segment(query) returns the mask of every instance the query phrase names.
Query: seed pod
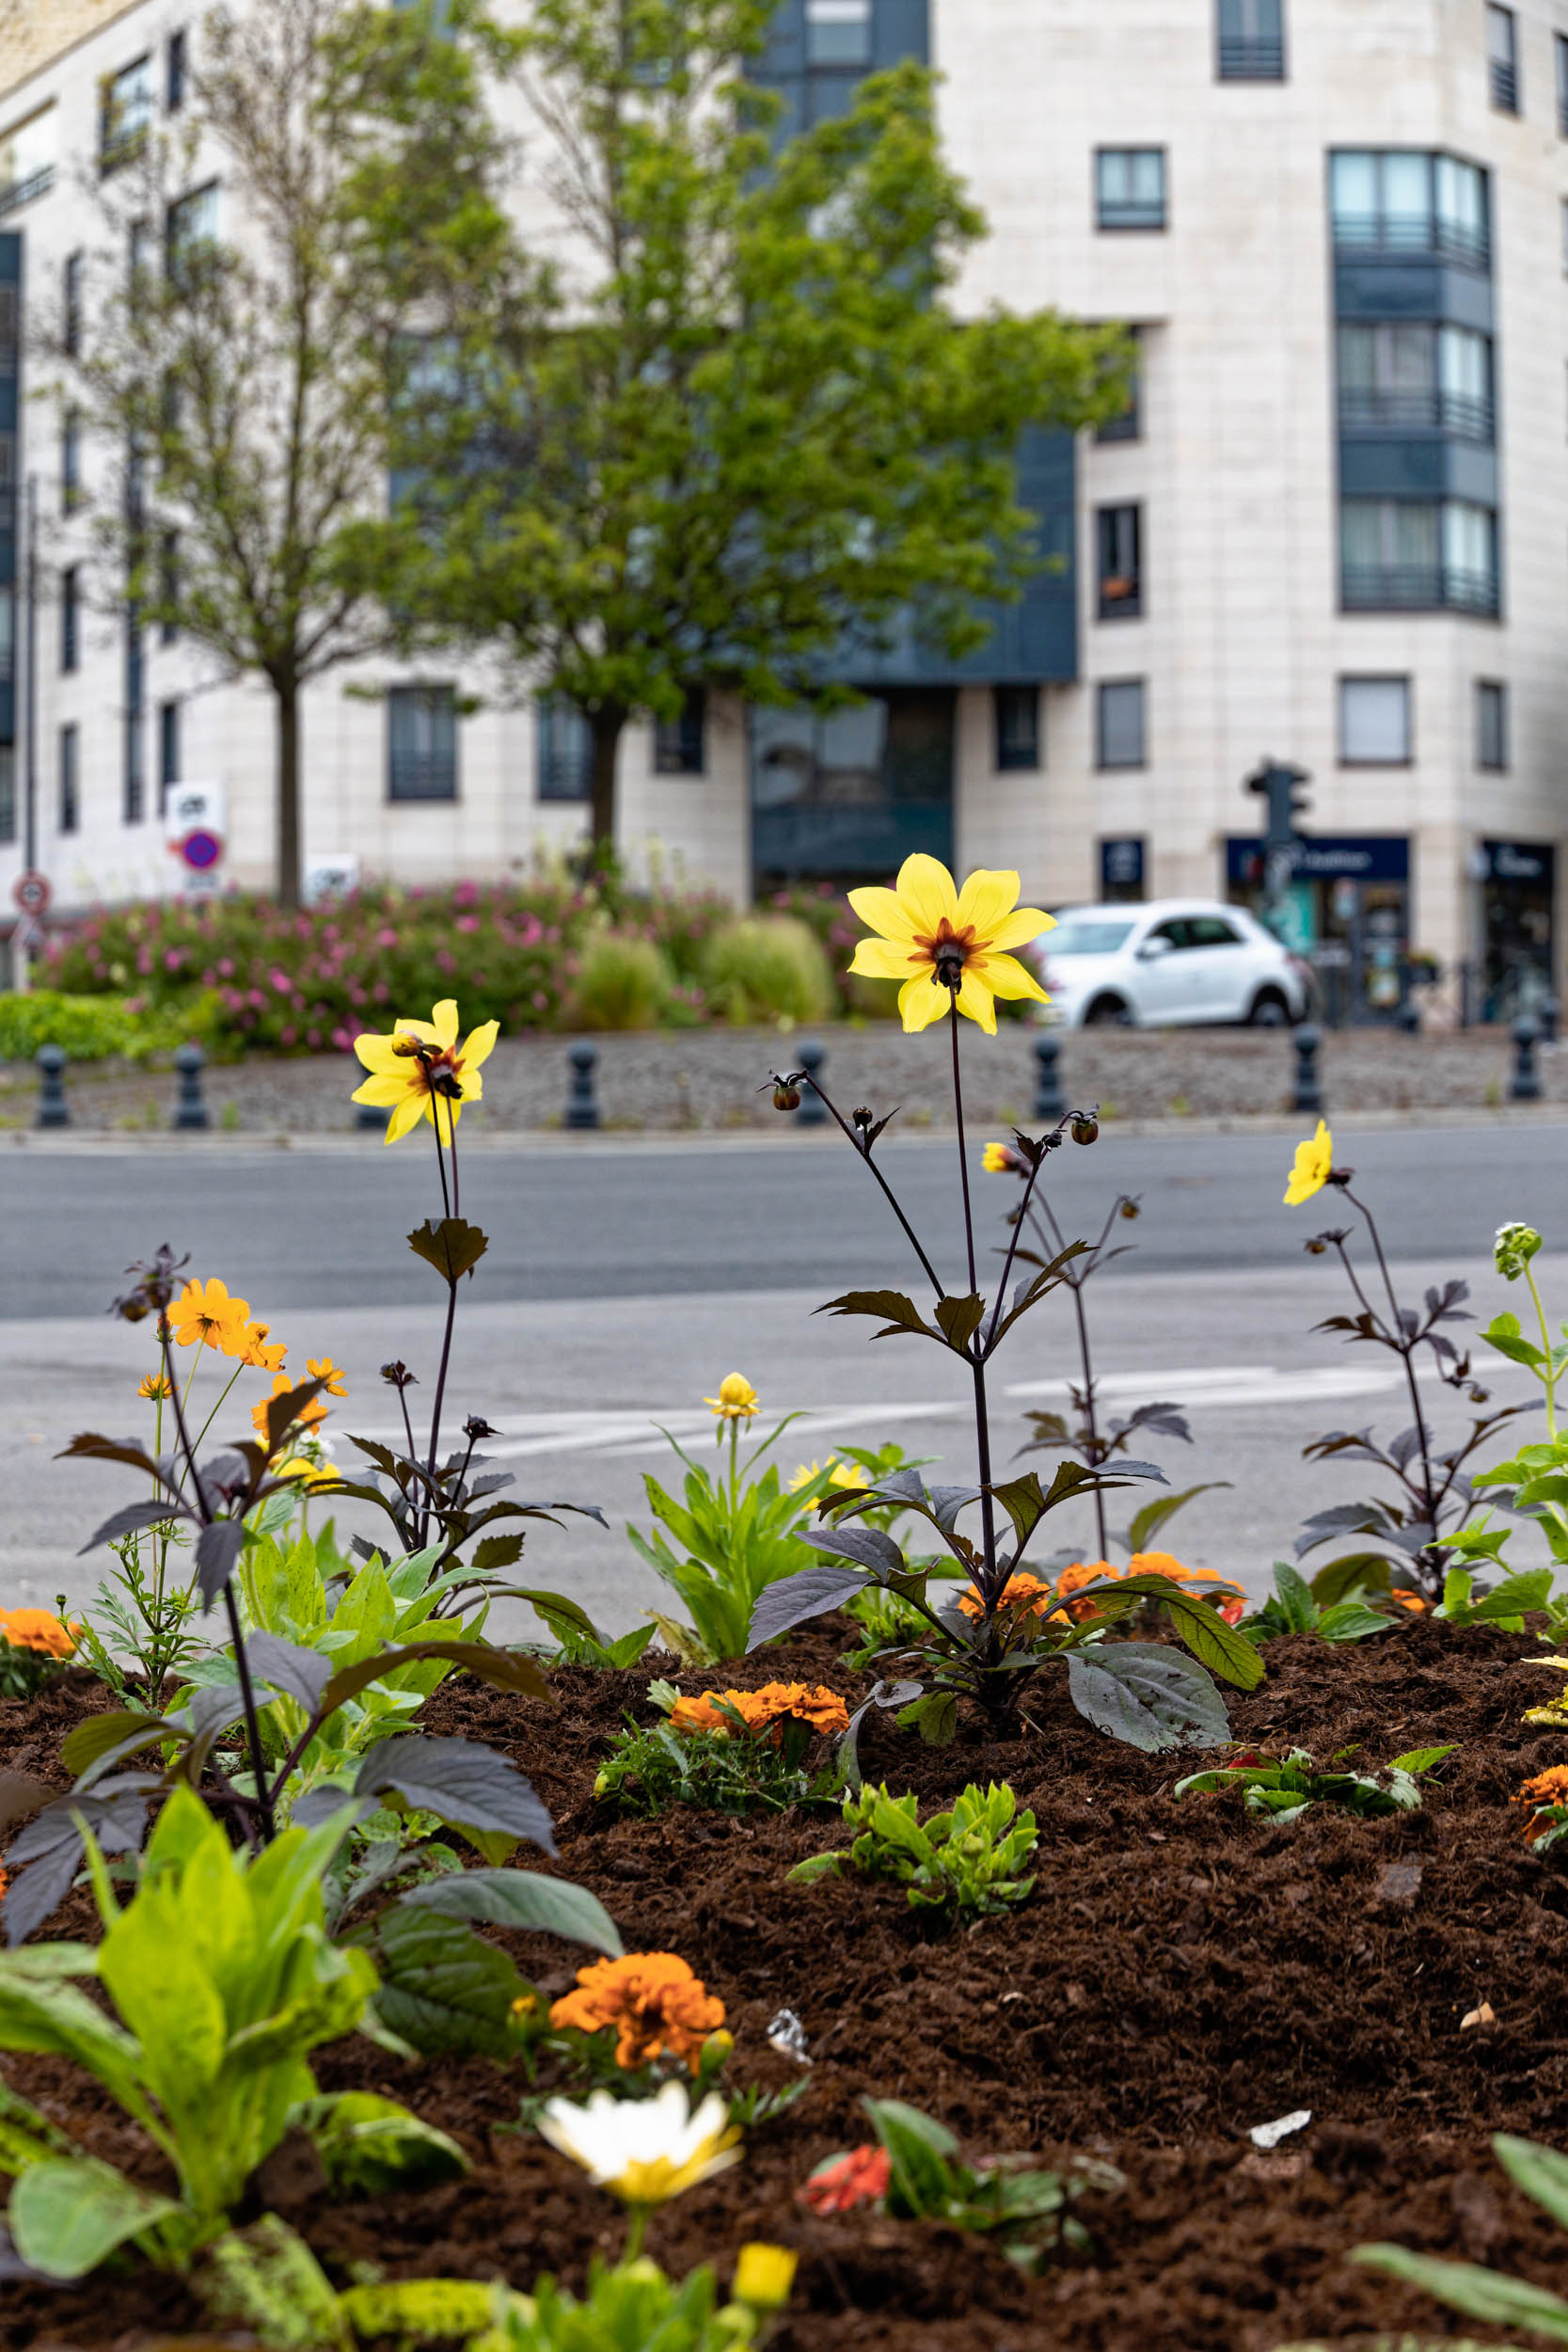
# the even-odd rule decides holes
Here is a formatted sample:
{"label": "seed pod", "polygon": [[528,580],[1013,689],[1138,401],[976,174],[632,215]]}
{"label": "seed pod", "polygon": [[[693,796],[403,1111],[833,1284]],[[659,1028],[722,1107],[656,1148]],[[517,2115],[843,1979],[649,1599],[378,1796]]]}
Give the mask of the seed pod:
{"label": "seed pod", "polygon": [[780,1083],[775,1087],[772,1096],[773,1106],[780,1112],[791,1112],[800,1107],[801,1098],[798,1087]]}
{"label": "seed pod", "polygon": [[1090,1146],[1099,1136],[1099,1123],[1096,1118],[1088,1114],[1079,1113],[1073,1117],[1070,1130],[1072,1140],[1080,1146]]}

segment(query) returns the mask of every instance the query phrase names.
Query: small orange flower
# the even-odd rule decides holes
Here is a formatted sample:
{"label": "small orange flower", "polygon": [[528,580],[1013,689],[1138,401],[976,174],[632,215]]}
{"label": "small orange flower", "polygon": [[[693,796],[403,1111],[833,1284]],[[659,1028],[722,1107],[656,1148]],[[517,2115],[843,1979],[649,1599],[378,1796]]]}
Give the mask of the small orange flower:
{"label": "small orange flower", "polygon": [[248,1367],[275,1373],[281,1369],[287,1354],[286,1344],[280,1343],[267,1344],[271,1326],[261,1322],[248,1324],[245,1333],[244,1363]]}
{"label": "small orange flower", "polygon": [[671,1714],[672,1726],[678,1730],[731,1733],[736,1728],[732,1717],[722,1710],[726,1705],[736,1710],[748,1733],[770,1732],[774,1745],[780,1744],[785,1722],[799,1722],[828,1737],[847,1730],[848,1717],[845,1700],[826,1687],[774,1682],[752,1692],[732,1690],[676,1700]]}
{"label": "small orange flower", "polygon": [[[1055,1587],[1028,1572],[1021,1571],[1009,1578],[1002,1597],[1002,1607],[1026,1611],[1037,1615],[1042,1614],[1055,1596]],[[960,1611],[969,1617],[978,1620],[984,1613],[984,1605],[978,1593],[971,1589],[959,1596],[958,1605]]]}
{"label": "small orange flower", "polygon": [[242,1354],[245,1343],[245,1329],[250,1313],[247,1300],[229,1295],[225,1283],[215,1278],[206,1282],[192,1279],[169,1308],[168,1316],[174,1340],[181,1346],[195,1344],[214,1347],[230,1356]]}
{"label": "small orange flower", "polygon": [[1523,1805],[1537,1805],[1568,1804],[1568,1765],[1556,1765],[1523,1782],[1511,1802]]}
{"label": "small orange flower", "polygon": [[1207,1568],[1188,1568],[1169,1553],[1160,1551],[1137,1552],[1131,1558],[1127,1573],[1131,1575],[1160,1575],[1180,1582],[1219,1581],[1217,1572]]}
{"label": "small orange flower", "polygon": [[1425,1613],[1428,1603],[1424,1597],[1413,1591],[1403,1588],[1393,1588],[1388,1597],[1395,1605],[1414,1613]]}
{"label": "small orange flower", "polygon": [[[309,1429],[319,1425],[326,1417],[327,1408],[317,1398],[304,1405],[295,1417],[294,1426]],[[259,1438],[265,1444],[267,1434],[267,1399],[252,1407],[252,1420]],[[294,1384],[287,1374],[279,1373],[274,1379],[271,1396],[275,1397],[288,1392]]]}
{"label": "small orange flower", "polygon": [[878,2201],[886,2195],[891,2180],[891,2161],[886,2149],[866,2142],[822,2166],[797,2190],[797,2199],[822,2217],[848,2213],[861,2204]]}
{"label": "small orange flower", "polygon": [[56,1659],[67,1659],[74,1653],[81,1629],[80,1622],[68,1626],[49,1612],[31,1607],[9,1611],[0,1610],[0,1637],[13,1647],[29,1649]]}
{"label": "small orange flower", "polygon": [[578,1971],[578,1990],[552,2003],[549,2022],[556,2030],[571,2028],[590,2035],[613,2026],[617,2034],[616,2063],[632,2071],[669,2052],[697,2071],[704,2042],[724,2023],[724,2004],[710,1994],[685,1961],[671,1953],[653,1952],[597,1962]]}
{"label": "small orange flower", "polygon": [[309,1377],[322,1379],[325,1384],[325,1394],[336,1397],[346,1395],[346,1378],[342,1369],[337,1366],[330,1358],[320,1359],[307,1359],[307,1370]]}
{"label": "small orange flower", "polygon": [[136,1391],[137,1397],[149,1401],[167,1400],[172,1394],[172,1386],[166,1376],[161,1373],[145,1375]]}

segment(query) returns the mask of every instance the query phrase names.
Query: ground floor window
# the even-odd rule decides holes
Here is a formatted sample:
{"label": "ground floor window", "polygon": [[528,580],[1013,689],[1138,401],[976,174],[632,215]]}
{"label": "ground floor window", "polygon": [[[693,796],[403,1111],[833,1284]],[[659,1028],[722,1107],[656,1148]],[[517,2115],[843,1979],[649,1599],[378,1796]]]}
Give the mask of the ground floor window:
{"label": "ground floor window", "polygon": [[1481,846],[1482,1019],[1507,1021],[1536,1010],[1543,1000],[1554,993],[1555,848],[1549,844],[1486,840]]}
{"label": "ground floor window", "polygon": [[[1275,926],[1285,945],[1313,966],[1328,1024],[1392,1021],[1408,993],[1411,928],[1410,855],[1408,836],[1317,835],[1298,844],[1293,879],[1286,891]],[[1260,839],[1232,837],[1227,844],[1227,882],[1228,898],[1262,916],[1267,906],[1265,845]]]}
{"label": "ground floor window", "polygon": [[394,688],[388,694],[388,798],[393,802],[454,801],[457,797],[457,723],[454,687],[449,684],[420,684]]}
{"label": "ground floor window", "polygon": [[592,798],[593,737],[586,716],[564,696],[540,697],[536,705],[537,796],[540,801],[582,802]]}

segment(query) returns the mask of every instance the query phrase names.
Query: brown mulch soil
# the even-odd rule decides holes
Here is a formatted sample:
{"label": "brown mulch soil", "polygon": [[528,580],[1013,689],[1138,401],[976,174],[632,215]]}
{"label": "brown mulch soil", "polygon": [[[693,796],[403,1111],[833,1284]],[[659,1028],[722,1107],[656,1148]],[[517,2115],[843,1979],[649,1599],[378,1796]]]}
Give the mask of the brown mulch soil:
{"label": "brown mulch soil", "polygon": [[[1562,1738],[1520,1723],[1552,1685],[1526,1665],[1532,1640],[1416,1622],[1356,1650],[1294,1639],[1271,1645],[1266,1684],[1231,1707],[1239,1738],[1380,1762],[1416,1745],[1460,1742],[1419,1813],[1367,1823],[1320,1806],[1294,1826],[1269,1827],[1228,1798],[1174,1799],[1171,1786],[1195,1760],[1147,1757],[1103,1740],[1075,1714],[1054,1675],[1034,1683],[1022,1737],[998,1745],[974,1726],[938,1751],[874,1717],[862,1746],[866,1772],[935,1804],[969,1780],[1006,1779],[1039,1819],[1038,1883],[1024,1911],[942,1937],[927,1934],[896,1887],[845,1879],[787,1887],[789,1865],[840,1837],[832,1815],[738,1820],[689,1812],[616,1820],[593,1800],[593,1775],[625,1712],[651,1721],[642,1674],[559,1673],[553,1706],[456,1682],[426,1710],[431,1730],[489,1740],[517,1756],[557,1818],[562,1872],[599,1893],[631,1947],[678,1950],[724,2001],[737,2044],[731,2081],[792,2079],[765,2039],[776,2009],[799,2011],[815,2058],[806,2097],[751,2138],[744,2164],[655,2217],[649,2249],[675,2273],[764,2235],[798,2248],[801,2268],[778,2352],[895,2345],[906,2352],[1246,2352],[1413,2328],[1430,2342],[1466,2332],[1424,2297],[1344,2265],[1356,2243],[1384,2238],[1513,2270],[1568,2292],[1568,2245],[1497,2169],[1487,2140],[1498,2128],[1561,2145],[1568,2137],[1568,2032],[1560,1989],[1568,1874],[1524,1846],[1509,1798],[1522,1777],[1564,1756]],[[523,2286],[546,2267],[579,2283],[590,2254],[619,2249],[618,2213],[538,2137],[515,2132],[519,2079],[485,2062],[404,2066],[359,2040],[321,2054],[323,2087],[374,2087],[458,2136],[474,2160],[471,2176],[447,2188],[332,2206],[272,2190],[333,2274],[503,2276]],[[941,2227],[809,2216],[794,2193],[820,2158],[866,2136],[861,2093],[903,2097],[946,2121],[972,2154],[1086,2153],[1119,2166],[1126,2189],[1085,2201],[1095,2251],[1027,2280],[986,2243]],[[199,2323],[178,2282],[130,2273],[71,2294],[16,2281],[0,2290],[0,2346],[136,2346]],[[8,2058],[6,2076],[108,2157],[135,2163],[135,2135],[55,2060]],[[82,1692],[34,1708],[0,1705],[0,1764],[39,1769]],[[858,1692],[830,1631],[795,1639],[770,1670]],[[574,1955],[543,1939],[510,1938],[517,1962],[551,1994],[567,1988]],[[1250,2146],[1248,2128],[1305,2106],[1313,2122],[1268,2155]],[[1485,2000],[1497,2022],[1465,2029],[1461,2019]],[[719,1681],[768,1679],[754,1661]]]}

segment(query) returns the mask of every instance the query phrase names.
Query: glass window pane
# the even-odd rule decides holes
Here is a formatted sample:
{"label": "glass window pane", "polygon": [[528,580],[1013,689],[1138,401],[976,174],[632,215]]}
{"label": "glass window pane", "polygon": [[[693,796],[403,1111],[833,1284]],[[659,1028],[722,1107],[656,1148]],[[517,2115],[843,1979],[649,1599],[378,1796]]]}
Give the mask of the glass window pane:
{"label": "glass window pane", "polygon": [[1370,393],[1376,387],[1377,335],[1374,327],[1362,325],[1341,325],[1338,329],[1338,374],[1341,389],[1357,393]]}
{"label": "glass window pane", "polygon": [[1441,155],[1436,158],[1436,191],[1438,218],[1444,227],[1467,242],[1483,246],[1486,232],[1486,212],[1483,175],[1479,168],[1449,156]]}
{"label": "glass window pane", "polygon": [[1387,328],[1386,343],[1386,389],[1400,392],[1428,392],[1433,386],[1435,353],[1431,326],[1424,324],[1401,324]]}
{"label": "glass window pane", "polygon": [[1141,679],[1103,683],[1099,690],[1099,764],[1102,769],[1143,766],[1146,757],[1144,683]]}
{"label": "glass window pane", "polygon": [[1430,160],[1425,154],[1393,153],[1383,157],[1382,207],[1388,241],[1402,245],[1421,245],[1429,241],[1432,205]]}
{"label": "glass window pane", "polygon": [[1392,540],[1392,562],[1401,568],[1429,567],[1435,564],[1437,553],[1438,511],[1435,504],[1418,501],[1390,501],[1385,506],[1386,531]]}
{"label": "glass window pane", "polygon": [[808,62],[814,65],[867,66],[872,60],[871,0],[806,0],[806,46]]}
{"label": "glass window pane", "polygon": [[1377,158],[1370,152],[1338,152],[1332,158],[1331,176],[1332,211],[1337,228],[1355,223],[1364,227],[1377,216],[1378,210],[1377,186]]}
{"label": "glass window pane", "polygon": [[1345,566],[1359,569],[1372,569],[1381,565],[1384,560],[1380,527],[1381,509],[1376,501],[1348,499],[1341,502],[1341,553]]}
{"label": "glass window pane", "polygon": [[1364,678],[1340,680],[1340,758],[1346,762],[1402,764],[1410,757],[1409,683],[1405,678]]}
{"label": "glass window pane", "polygon": [[1135,201],[1151,206],[1162,202],[1164,194],[1164,155],[1156,151],[1141,151],[1133,153],[1131,159],[1132,169],[1132,194]]}
{"label": "glass window pane", "polygon": [[1481,403],[1489,397],[1489,351],[1486,338],[1472,330],[1446,324],[1440,328],[1439,342],[1441,383],[1445,391]]}

